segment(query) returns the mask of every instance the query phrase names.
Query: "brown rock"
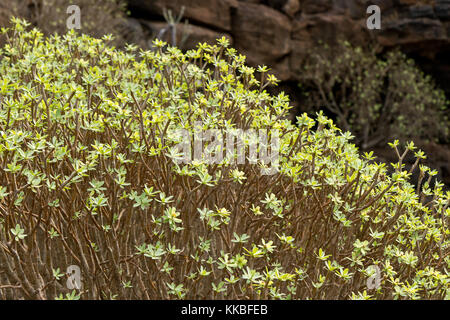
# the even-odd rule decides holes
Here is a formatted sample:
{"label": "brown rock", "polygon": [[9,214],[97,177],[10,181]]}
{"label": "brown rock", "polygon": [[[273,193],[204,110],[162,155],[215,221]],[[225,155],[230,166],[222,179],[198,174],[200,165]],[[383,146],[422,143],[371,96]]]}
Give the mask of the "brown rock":
{"label": "brown rock", "polygon": [[382,25],[382,29],[378,36],[378,41],[381,45],[390,47],[391,46],[408,44],[422,42],[426,42],[432,40],[448,40],[445,27],[439,20],[437,20],[426,18],[420,19],[407,19],[395,20],[387,22]]}
{"label": "brown rock", "polygon": [[299,75],[302,71],[302,66],[304,59],[308,53],[308,49],[312,48],[320,42],[326,43],[332,45],[338,41],[344,39],[356,44],[365,42],[365,25],[360,21],[355,21],[344,15],[334,15],[329,14],[325,15],[317,15],[305,17],[294,22],[292,34],[292,50],[290,66],[291,70],[291,75],[293,79],[298,79]]}
{"label": "brown rock", "polygon": [[291,52],[290,41],[291,23],[288,17],[281,13],[269,7],[262,5],[240,2],[232,19],[232,33],[234,36],[235,48],[247,56],[247,62],[251,65],[259,65],[264,64],[270,67],[277,77],[283,80],[289,78],[288,61],[285,57]]}
{"label": "brown rock", "polygon": [[263,0],[262,3],[263,4],[268,6],[276,10],[281,11],[283,7],[286,3],[289,0]]}
{"label": "brown rock", "polygon": [[421,5],[417,6],[413,6],[409,8],[411,18],[435,18],[435,16],[433,8],[431,5]]}
{"label": "brown rock", "polygon": [[450,1],[448,1],[444,3],[444,1],[441,2],[436,4],[434,9],[437,17],[442,20],[450,20]]}
{"label": "brown rock", "polygon": [[312,14],[325,12],[329,10],[333,7],[333,1],[331,0],[304,0],[306,1],[302,1],[302,8],[305,13]]}
{"label": "brown rock", "polygon": [[367,6],[363,5],[360,1],[346,0],[339,0],[334,2],[334,8],[337,11],[343,12],[347,12],[353,19],[360,19],[364,17],[365,17],[366,13]]}
{"label": "brown rock", "polygon": [[129,6],[133,7],[136,11],[138,9],[151,14],[162,15],[164,8],[171,9],[175,15],[178,14],[183,6],[185,8],[183,17],[193,21],[199,22],[220,29],[228,31],[231,29],[231,8],[237,5],[236,0],[210,0],[206,1],[202,0],[173,0],[169,1],[161,0],[128,0]]}
{"label": "brown rock", "polygon": [[398,1],[400,5],[408,5],[408,6],[417,4],[419,2],[416,0],[400,0]]}

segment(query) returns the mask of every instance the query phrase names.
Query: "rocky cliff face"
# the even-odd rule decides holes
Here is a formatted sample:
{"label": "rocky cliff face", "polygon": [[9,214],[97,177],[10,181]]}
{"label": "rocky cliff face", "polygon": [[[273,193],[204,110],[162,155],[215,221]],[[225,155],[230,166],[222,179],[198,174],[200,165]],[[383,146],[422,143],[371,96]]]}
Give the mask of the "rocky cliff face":
{"label": "rocky cliff face", "polygon": [[[215,38],[225,35],[232,39],[233,45],[247,56],[249,64],[264,64],[269,66],[282,81],[297,81],[305,51],[319,41],[333,42],[340,38],[356,42],[364,42],[373,41],[378,44],[381,50],[397,46],[414,58],[425,71],[433,75],[441,86],[450,94],[450,62],[447,61],[450,49],[450,0],[289,0],[129,0],[131,15],[138,19],[145,28],[155,35],[164,27],[163,11],[165,7],[177,13],[185,6],[184,17],[189,19],[189,37],[183,45],[185,49],[194,47],[198,40],[213,42]],[[381,7],[382,30],[368,30],[366,26],[367,8],[370,4],[377,4]],[[183,31],[186,26],[180,25],[179,30]]]}

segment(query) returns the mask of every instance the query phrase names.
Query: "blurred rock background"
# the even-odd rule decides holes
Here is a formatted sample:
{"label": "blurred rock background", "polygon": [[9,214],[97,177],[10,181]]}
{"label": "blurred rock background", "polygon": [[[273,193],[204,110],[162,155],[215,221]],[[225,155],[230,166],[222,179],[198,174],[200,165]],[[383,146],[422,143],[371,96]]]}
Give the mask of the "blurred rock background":
{"label": "blurred rock background", "polygon": [[[397,48],[414,60],[419,68],[434,79],[436,86],[444,90],[446,97],[450,96],[450,0],[126,0],[80,0],[76,1],[62,0],[0,0],[0,26],[6,26],[11,15],[18,15],[26,18],[47,33],[65,32],[66,9],[69,3],[80,5],[82,12],[82,31],[96,36],[107,33],[115,33],[117,46],[127,42],[134,42],[147,50],[151,45],[151,40],[159,36],[172,37],[168,29],[168,9],[176,25],[176,42],[184,50],[194,48],[198,42],[214,43],[216,38],[227,36],[234,47],[247,56],[247,63],[253,66],[266,64],[282,82],[274,91],[284,91],[290,95],[294,115],[307,110],[303,105],[299,88],[305,63],[311,48],[324,43],[332,48],[342,39],[356,46],[369,46],[380,55]],[[440,178],[450,186],[450,146],[446,139],[439,141],[425,141],[418,143],[429,157],[427,164],[439,170]],[[371,3],[381,7],[381,30],[368,30],[366,26],[367,8]],[[380,160],[393,161],[396,155],[383,142],[372,148]]]}

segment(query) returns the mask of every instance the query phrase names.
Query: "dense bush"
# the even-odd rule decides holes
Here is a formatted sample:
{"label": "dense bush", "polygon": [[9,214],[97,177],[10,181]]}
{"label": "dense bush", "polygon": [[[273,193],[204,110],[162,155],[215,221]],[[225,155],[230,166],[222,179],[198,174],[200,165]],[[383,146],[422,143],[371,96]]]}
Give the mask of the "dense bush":
{"label": "dense bush", "polygon": [[399,51],[388,52],[384,57],[378,57],[373,49],[352,46],[349,42],[341,42],[335,46],[320,45],[312,49],[305,64],[305,71],[300,75],[302,84],[306,97],[303,107],[308,110],[314,110],[325,108],[336,117],[337,125],[342,129],[351,131],[356,137],[355,143],[365,149],[369,149],[375,146],[385,145],[389,141],[395,138],[405,141],[410,139],[426,141],[448,140],[448,131],[449,123],[445,113],[448,104],[443,91],[436,88],[431,78],[423,74],[412,60]]}
{"label": "dense bush", "polygon": [[[278,81],[263,67],[258,68],[259,75],[244,65],[245,60],[222,39],[214,46],[203,44],[185,54],[156,40],[157,51],[138,51],[131,45],[123,52],[107,46],[108,39],[98,40],[71,32],[64,36],[45,38],[38,30],[24,31],[24,23],[14,19],[15,27],[3,31],[9,42],[1,51],[0,74],[0,297],[7,298],[49,299],[57,298],[124,299],[222,298],[315,299],[430,299],[449,298],[449,193],[443,194],[440,183],[430,186],[434,172],[418,163],[424,155],[410,143],[402,153],[397,142],[391,145],[400,158],[391,176],[384,165],[371,162],[371,154],[360,156],[348,133],[343,133],[328,119],[319,113],[316,121],[305,115],[298,117],[298,127],[285,119],[290,105],[286,95],[270,96],[264,88]],[[260,163],[233,164],[230,155],[215,165],[202,160],[180,165],[176,130],[182,128],[193,132],[198,122],[203,129],[213,128],[225,133],[235,128],[275,129],[280,131],[278,173],[263,176]],[[407,152],[415,152],[418,159],[414,167],[421,172],[421,185],[415,190],[408,181],[409,173],[402,163]],[[77,264],[81,269],[83,286],[79,292],[66,289],[66,267]],[[376,264],[381,270],[380,288],[370,290],[366,284],[375,269]],[[253,142],[245,137],[244,142],[249,147]]]}

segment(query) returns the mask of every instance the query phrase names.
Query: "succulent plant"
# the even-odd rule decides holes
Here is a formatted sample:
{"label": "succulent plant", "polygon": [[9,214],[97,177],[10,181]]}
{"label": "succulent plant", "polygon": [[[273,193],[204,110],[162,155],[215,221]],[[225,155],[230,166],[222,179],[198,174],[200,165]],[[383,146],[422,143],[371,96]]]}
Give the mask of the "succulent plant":
{"label": "succulent plant", "polygon": [[[37,29],[27,30],[27,23],[13,18],[11,27],[1,31],[7,42],[0,52],[0,296],[8,298],[45,299],[249,299],[441,299],[449,296],[449,193],[443,192],[441,183],[432,180],[434,171],[419,163],[424,154],[411,143],[402,148],[396,140],[391,146],[400,158],[390,175],[386,165],[374,162],[371,154],[361,154],[351,141],[351,134],[342,131],[320,112],[314,119],[302,114],[295,125],[287,119],[289,100],[285,94],[270,95],[265,88],[278,82],[263,65],[256,70],[245,65],[245,58],[229,46],[227,39],[219,39],[216,45],[201,44],[186,53],[155,39],[156,51],[141,51],[131,44],[122,51],[108,45],[110,38],[97,39],[71,31],[64,35],[45,36]],[[213,164],[202,158],[186,163],[179,163],[178,137],[173,133],[180,129],[191,131],[213,129],[225,133],[234,129],[279,130],[279,151],[275,174],[263,175],[260,161],[235,163],[232,154]],[[79,265],[82,285],[79,290],[66,287],[68,266]],[[413,168],[406,168],[402,161],[408,152],[416,153],[417,161]],[[415,189],[409,180],[411,170],[420,170],[422,180]],[[379,269],[375,287],[367,285]],[[248,149],[252,139],[242,139]]]}

